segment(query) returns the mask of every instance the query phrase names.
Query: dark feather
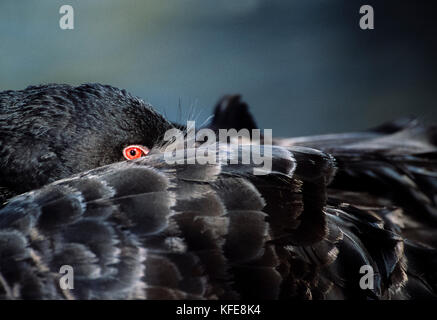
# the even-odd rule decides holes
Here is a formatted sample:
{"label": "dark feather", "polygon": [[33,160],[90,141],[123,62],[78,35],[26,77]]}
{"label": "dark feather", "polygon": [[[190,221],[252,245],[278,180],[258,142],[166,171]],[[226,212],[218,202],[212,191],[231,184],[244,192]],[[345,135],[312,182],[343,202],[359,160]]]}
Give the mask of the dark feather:
{"label": "dark feather", "polygon": [[[221,160],[214,164],[189,163],[195,151],[204,151],[200,145],[176,155],[175,163],[166,162],[166,156],[173,155],[166,147],[182,147],[162,140],[164,132],[174,126],[141,100],[111,86],[85,85],[76,88],[65,85],[48,85],[0,93],[0,154],[1,200],[8,201],[0,210],[0,297],[8,299],[366,299],[395,299],[436,298],[437,282],[437,202],[437,130],[412,121],[397,121],[363,132],[275,140],[272,149],[272,170],[263,170],[260,164],[242,162],[243,154],[251,147],[219,142],[214,154]],[[218,103],[210,128],[216,130],[221,128],[254,129],[256,124],[245,103],[237,96],[227,96]],[[151,149],[147,157],[128,162],[121,162],[121,151],[126,144],[142,144]],[[59,283],[63,264],[74,268],[74,289],[62,289]],[[373,288],[360,288],[361,268],[365,264],[375,271]],[[12,152],[14,146],[24,150],[21,155]],[[269,146],[261,145],[261,153],[265,155]],[[232,156],[235,164],[221,156]]]}

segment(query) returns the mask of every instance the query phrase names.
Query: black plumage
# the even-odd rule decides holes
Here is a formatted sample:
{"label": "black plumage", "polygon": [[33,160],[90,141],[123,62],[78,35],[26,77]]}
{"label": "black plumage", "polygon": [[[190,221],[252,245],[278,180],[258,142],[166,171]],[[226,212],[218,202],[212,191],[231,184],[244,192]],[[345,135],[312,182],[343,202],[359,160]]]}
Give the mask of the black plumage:
{"label": "black plumage", "polygon": [[[391,299],[436,298],[437,282],[436,194],[437,184],[436,129],[411,122],[394,122],[367,132],[275,140],[272,152],[273,166],[269,175],[253,175],[254,164],[168,164],[165,160],[164,132],[174,126],[139,99],[113,87],[92,84],[75,87],[60,85],[31,87],[22,91],[7,91],[0,94],[0,184],[5,205],[0,210],[0,297],[32,299],[248,299]],[[227,96],[218,103],[210,128],[256,128],[256,123],[239,96]],[[121,150],[130,144],[142,144],[153,150],[145,157],[132,161],[123,161]],[[375,273],[375,288],[361,289],[359,285],[362,265],[371,265]],[[74,269],[74,289],[60,289],[61,265],[71,265]]]}
{"label": "black plumage", "polygon": [[94,84],[88,84],[76,87],[52,84],[54,85],[32,86],[20,91],[5,91],[0,93],[0,175],[2,179],[0,185],[0,196],[4,199],[14,195],[40,187],[46,184],[82,171],[123,160],[120,150],[131,144],[140,144],[150,148],[163,139],[163,135],[172,125],[141,100],[122,90],[109,86]]}

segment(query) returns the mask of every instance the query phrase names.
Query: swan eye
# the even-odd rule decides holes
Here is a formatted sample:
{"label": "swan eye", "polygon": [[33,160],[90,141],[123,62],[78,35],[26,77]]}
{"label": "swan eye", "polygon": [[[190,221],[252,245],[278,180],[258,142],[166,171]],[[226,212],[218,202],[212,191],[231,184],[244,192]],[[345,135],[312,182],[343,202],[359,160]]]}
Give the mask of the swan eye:
{"label": "swan eye", "polygon": [[132,145],[123,149],[123,155],[125,159],[130,160],[138,159],[139,158],[145,156],[149,153],[149,149],[143,146],[137,145]]}

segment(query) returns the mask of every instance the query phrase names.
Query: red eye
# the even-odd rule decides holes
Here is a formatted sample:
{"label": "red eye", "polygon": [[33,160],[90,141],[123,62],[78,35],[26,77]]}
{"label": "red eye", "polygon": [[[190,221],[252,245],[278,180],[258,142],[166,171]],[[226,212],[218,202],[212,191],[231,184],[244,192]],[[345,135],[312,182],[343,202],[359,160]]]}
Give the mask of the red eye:
{"label": "red eye", "polygon": [[145,147],[138,145],[132,145],[123,149],[123,155],[127,160],[131,160],[139,158],[144,156],[148,154],[149,153],[149,149]]}

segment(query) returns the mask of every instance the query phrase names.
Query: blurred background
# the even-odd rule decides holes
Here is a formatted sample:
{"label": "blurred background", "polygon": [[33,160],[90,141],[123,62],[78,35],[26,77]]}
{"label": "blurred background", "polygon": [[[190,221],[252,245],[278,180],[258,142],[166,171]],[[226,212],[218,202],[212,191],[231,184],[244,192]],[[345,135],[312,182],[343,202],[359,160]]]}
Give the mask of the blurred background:
{"label": "blurred background", "polygon": [[[240,93],[249,104],[260,126],[273,129],[274,136],[295,136],[364,129],[401,116],[416,115],[429,122],[437,121],[437,23],[435,19],[437,5],[427,0],[394,1],[343,0],[134,0],[90,0],[86,1],[70,0],[1,0],[0,5],[0,90],[22,89],[29,85],[55,82],[76,85],[88,82],[99,82],[123,88],[151,103],[171,120],[180,120],[178,106],[182,108],[183,122],[192,109],[199,122],[209,117],[215,103],[223,94]],[[365,4],[373,5],[375,13],[375,29],[363,31],[359,27],[359,7]],[[65,4],[73,5],[75,15],[75,30],[61,30],[59,26],[59,7]]]}

